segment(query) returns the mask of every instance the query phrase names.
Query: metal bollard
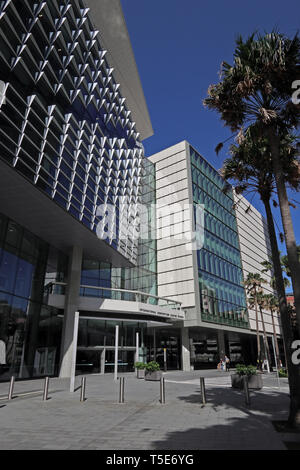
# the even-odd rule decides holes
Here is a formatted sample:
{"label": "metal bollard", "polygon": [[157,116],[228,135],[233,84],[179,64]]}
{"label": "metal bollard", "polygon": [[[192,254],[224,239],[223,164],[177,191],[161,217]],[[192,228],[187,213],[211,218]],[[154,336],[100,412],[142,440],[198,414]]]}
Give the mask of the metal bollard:
{"label": "metal bollard", "polygon": [[44,387],[43,396],[43,401],[47,401],[48,397],[49,381],[49,377],[45,377]]}
{"label": "metal bollard", "polygon": [[124,377],[120,377],[119,380],[120,380],[119,385],[119,403],[124,403],[124,387],[125,379]]}
{"label": "metal bollard", "polygon": [[165,403],[165,378],[161,377],[160,382],[160,403],[163,404]]}
{"label": "metal bollard", "polygon": [[245,375],[243,381],[245,396],[245,400],[246,406],[250,407],[250,396],[248,380],[248,376],[246,375]]}
{"label": "metal bollard", "polygon": [[205,384],[204,377],[200,377],[200,388],[201,394],[202,404],[206,404],[206,399]]}
{"label": "metal bollard", "polygon": [[14,386],[15,378],[16,377],[12,376],[10,382],[8,397],[8,400],[11,400],[13,396],[13,392]]}
{"label": "metal bollard", "polygon": [[81,382],[81,386],[80,401],[83,402],[85,401],[85,397],[86,381],[86,377],[82,377]]}

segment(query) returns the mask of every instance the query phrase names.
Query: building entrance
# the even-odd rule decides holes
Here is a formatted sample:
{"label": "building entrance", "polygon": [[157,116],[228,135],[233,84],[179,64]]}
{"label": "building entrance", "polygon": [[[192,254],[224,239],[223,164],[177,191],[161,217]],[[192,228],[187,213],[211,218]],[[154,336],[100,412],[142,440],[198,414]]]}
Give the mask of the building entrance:
{"label": "building entrance", "polygon": [[[146,346],[145,350],[147,355],[145,358],[147,361],[157,361],[163,371],[165,364],[167,369],[168,370],[179,370],[181,367],[181,353],[180,330],[176,328],[152,328],[147,332],[146,343],[145,341]],[[166,358],[166,364],[165,363]]]}
{"label": "building entrance", "polygon": [[[114,372],[115,358],[115,352],[113,348],[90,347],[86,348],[78,347],[76,359],[76,375],[89,374],[112,373]],[[135,352],[135,348],[129,348],[127,349],[119,349],[118,354],[118,372],[134,372]]]}
{"label": "building entrance", "polygon": [[[119,350],[118,359],[118,372],[133,372],[134,370],[135,354],[135,350]],[[114,350],[107,350],[105,354],[105,372],[114,372],[114,366],[115,354]]]}

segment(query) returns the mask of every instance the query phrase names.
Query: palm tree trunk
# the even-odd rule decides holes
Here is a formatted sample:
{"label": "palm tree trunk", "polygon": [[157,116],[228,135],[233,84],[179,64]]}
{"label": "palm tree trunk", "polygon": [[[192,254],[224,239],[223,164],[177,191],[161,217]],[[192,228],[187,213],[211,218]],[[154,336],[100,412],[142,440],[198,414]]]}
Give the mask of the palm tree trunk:
{"label": "palm tree trunk", "polygon": [[261,348],[259,331],[258,314],[258,308],[256,295],[256,288],[255,291],[254,295],[255,301],[255,307],[256,321],[256,325],[257,343],[257,361],[260,369],[261,365]]}
{"label": "palm tree trunk", "polygon": [[269,367],[271,367],[270,353],[267,336],[266,333],[265,324],[263,316],[263,310],[261,306],[260,307],[260,313],[262,325],[263,330],[263,334],[265,347],[267,359],[269,363]]}
{"label": "palm tree trunk", "polygon": [[286,364],[288,372],[288,376],[290,392],[290,407],[288,421],[289,426],[295,426],[300,420],[300,367],[292,363],[291,358],[293,350],[292,350],[291,345],[294,339],[290,316],[288,310],[283,279],[279,252],[274,224],[269,199],[262,199],[265,207],[270,241],[272,254],[272,259],[276,284],[276,289],[279,299],[279,303],[280,315],[284,346],[285,348]]}
{"label": "palm tree trunk", "polygon": [[274,309],[270,308],[272,322],[273,330],[273,334],[275,346],[275,352],[276,356],[277,368],[281,367],[280,366],[280,357],[278,341],[277,336],[276,330],[274,317],[273,310]]}
{"label": "palm tree trunk", "polygon": [[298,257],[297,248],[291,215],[282,168],[280,160],[280,140],[274,128],[270,127],[267,130],[267,134],[271,150],[274,174],[275,178],[283,226],[289,266],[291,275],[296,313],[298,332],[300,337],[300,265]]}

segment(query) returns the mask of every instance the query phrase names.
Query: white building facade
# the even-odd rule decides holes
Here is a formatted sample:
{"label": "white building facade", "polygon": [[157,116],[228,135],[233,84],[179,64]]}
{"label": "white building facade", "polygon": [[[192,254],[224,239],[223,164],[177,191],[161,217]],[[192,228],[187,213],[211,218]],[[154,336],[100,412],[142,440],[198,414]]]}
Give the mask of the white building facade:
{"label": "white building facade", "polygon": [[[228,192],[224,191],[225,183],[217,171],[185,140],[149,157],[155,165],[156,176],[157,230],[157,277],[158,295],[164,295],[181,302],[186,314],[181,334],[182,344],[182,369],[212,367],[226,353],[233,363],[241,362],[256,363],[256,319],[254,310],[248,309],[247,298],[243,283],[249,272],[257,272],[266,278],[265,293],[274,293],[270,285],[271,273],[262,274],[261,260],[270,260],[270,246],[265,219],[245,198],[235,195],[231,188]],[[270,313],[264,310],[263,315],[270,348],[272,351],[272,342],[273,328]],[[276,333],[280,336],[280,326],[276,316]],[[262,342],[263,327],[260,320],[259,327]],[[191,231],[198,234],[197,240],[191,238]],[[174,216],[180,212],[182,217]],[[199,208],[198,219],[195,215]]]}

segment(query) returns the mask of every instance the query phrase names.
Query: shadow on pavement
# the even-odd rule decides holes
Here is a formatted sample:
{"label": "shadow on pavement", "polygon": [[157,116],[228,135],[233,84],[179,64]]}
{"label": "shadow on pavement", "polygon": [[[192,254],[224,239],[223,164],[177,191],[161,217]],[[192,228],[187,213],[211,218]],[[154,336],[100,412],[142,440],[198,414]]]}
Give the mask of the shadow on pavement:
{"label": "shadow on pavement", "polygon": [[[250,393],[250,407],[246,406],[244,393],[240,391],[231,389],[209,388],[206,392],[206,405],[202,404],[200,392],[189,395],[176,397],[180,400],[193,404],[198,404],[200,410],[209,409],[226,414],[226,410],[238,410],[243,413],[245,417],[226,417],[226,423],[209,425],[207,417],[201,422],[201,412],[199,416],[199,428],[192,428],[185,431],[179,431],[169,432],[164,440],[151,442],[154,449],[189,449],[194,450],[201,449],[232,450],[249,449],[258,450],[279,449],[283,450],[287,448],[272,425],[272,419],[286,419],[288,412],[289,399],[286,394],[269,390],[267,395],[258,391]],[[282,399],[286,399],[286,406],[282,406]],[[219,419],[216,412],[215,419]]]}
{"label": "shadow on pavement", "polygon": [[[276,412],[277,420],[279,414],[286,418],[289,410],[289,398],[286,393],[274,391],[268,391],[268,394],[258,391],[250,391],[250,407],[247,407],[245,401],[245,394],[241,391],[229,388],[211,388],[206,388],[206,404],[212,406],[216,411],[219,407],[234,408],[246,412],[250,410],[255,411],[260,411],[271,416]],[[202,404],[200,390],[199,393],[194,393],[190,395],[178,396],[178,399],[192,404]],[[282,406],[283,401],[286,401],[286,405],[282,410],[278,409],[278,402]]]}
{"label": "shadow on pavement", "polygon": [[217,424],[209,427],[205,426],[205,429],[197,428],[193,428],[183,431],[179,431],[169,432],[164,440],[152,441],[151,445],[152,449],[162,449],[166,450],[179,449],[186,449],[195,450],[199,449],[210,450],[286,450],[286,448],[276,432],[272,432],[269,422],[260,421],[259,423],[247,418],[232,418],[227,420],[226,424]]}

